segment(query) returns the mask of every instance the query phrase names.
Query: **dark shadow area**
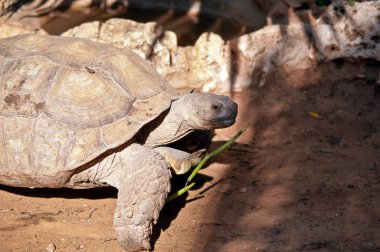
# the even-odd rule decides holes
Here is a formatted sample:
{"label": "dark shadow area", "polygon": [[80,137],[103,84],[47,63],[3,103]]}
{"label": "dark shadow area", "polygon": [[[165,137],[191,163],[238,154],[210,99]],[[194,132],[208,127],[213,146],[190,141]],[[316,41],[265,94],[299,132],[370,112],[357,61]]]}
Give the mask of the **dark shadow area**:
{"label": "dark shadow area", "polygon": [[[154,246],[162,233],[174,225],[176,229],[170,233],[166,241],[172,239],[173,233],[179,237],[174,245],[169,244],[170,249],[189,251],[380,251],[380,170],[380,87],[373,80],[379,72],[379,63],[372,61],[346,61],[338,58],[332,62],[321,64],[311,71],[284,73],[271,72],[264,88],[255,86],[249,91],[234,96],[240,103],[239,111],[241,122],[249,122],[254,136],[245,143],[236,143],[229,149],[210,160],[209,164],[196,178],[197,183],[190,193],[200,190],[194,197],[183,196],[165,205],[157,224],[153,230],[152,242]],[[214,27],[221,26],[226,34],[222,36],[226,39],[257,29],[252,27],[241,29],[244,24],[220,23],[217,16],[211,18],[201,17],[197,22],[186,16],[188,8],[177,12],[170,9],[153,10],[149,13],[132,6],[125,16],[141,21],[157,20],[168,14],[169,18],[163,23],[177,31],[181,45],[193,44],[201,32],[219,30]],[[29,189],[0,186],[0,190],[25,196],[46,198],[89,199],[116,198],[117,191],[112,188],[102,188],[82,190],[60,189]],[[184,186],[187,176],[173,176],[172,183],[173,192]],[[216,141],[211,143],[211,150],[219,147],[224,141]],[[183,223],[173,223],[181,214],[185,215]],[[222,179],[206,174],[224,172]],[[301,6],[296,11],[308,10],[308,6]],[[195,240],[186,240],[190,235],[197,236]],[[277,16],[282,20],[287,20],[287,16]],[[304,25],[305,34],[310,33]],[[299,86],[291,82],[296,79]],[[282,35],[288,35],[285,28]]]}
{"label": "dark shadow area", "polygon": [[[141,1],[115,1],[110,5],[103,1],[90,1],[86,4],[82,5],[75,4],[76,1],[68,0],[53,1],[51,2],[39,0],[14,0],[0,10],[0,16],[11,18],[15,13],[20,12],[20,19],[40,19],[43,28],[50,34],[57,35],[73,27],[83,23],[97,20],[102,21],[115,17],[135,20],[139,22],[156,22],[163,27],[176,33],[178,38],[178,46],[193,45],[203,32],[213,32],[218,34],[225,40],[229,40],[259,29],[267,25],[269,16],[272,24],[287,24],[290,18],[287,8],[294,8],[285,2],[279,5],[268,4],[263,1],[242,1],[236,4],[223,0],[201,1],[151,1],[147,0]],[[305,3],[295,8],[294,12],[302,18],[304,11],[316,6]]]}
{"label": "dark shadow area", "polygon": [[[177,36],[179,46],[184,46],[193,45],[202,33],[210,31],[215,32],[221,36],[222,38],[226,40],[234,38],[244,33],[248,33],[254,30],[252,27],[242,27],[242,25],[232,20],[228,20],[221,18],[208,17],[205,15],[198,17],[196,21],[186,15],[186,11],[176,12],[173,10],[169,10],[161,12],[137,9],[134,9],[131,5],[131,9],[119,17],[122,18],[129,19],[144,23],[147,22],[157,22],[165,27],[165,29],[175,32]],[[171,13],[169,18],[163,22],[159,21],[169,13]]]}
{"label": "dark shadow area", "polygon": [[31,189],[29,188],[13,187],[2,185],[0,185],[0,190],[20,195],[29,197],[48,198],[58,198],[75,199],[77,198],[94,199],[117,198],[117,189],[110,187],[102,187],[90,189],[79,189],[61,188],[57,189],[49,188],[35,188]]}
{"label": "dark shadow area", "polygon": [[[202,251],[227,251],[232,249],[242,251],[380,251],[380,245],[380,205],[378,200],[380,189],[380,133],[380,87],[368,77],[380,71],[379,63],[371,61],[337,61],[318,65],[314,71],[316,81],[305,80],[305,85],[295,86],[278,73],[273,74],[264,87],[255,89],[236,98],[250,101],[248,106],[239,108],[239,112],[245,115],[240,119],[251,122],[254,135],[249,144],[237,144],[212,160],[215,164],[231,164],[228,173],[224,175],[223,181],[213,189],[208,197],[214,204],[212,219],[221,225],[204,225],[198,241],[205,240],[200,247]],[[213,143],[212,148],[216,148],[221,143]],[[218,201],[211,199],[220,197]],[[310,74],[307,78],[313,78]]]}
{"label": "dark shadow area", "polygon": [[[188,203],[186,199],[189,193],[187,193],[165,204],[160,214],[160,218],[158,219],[157,224],[153,226],[153,230],[151,238],[151,245],[153,249],[156,242],[160,236],[161,232],[164,231],[170,227],[172,221],[177,217],[179,213],[186,205]],[[171,183],[171,192],[168,194],[170,195],[176,192],[184,187],[187,179],[187,175],[183,175],[179,176],[174,174]],[[207,175],[198,174],[195,179],[197,185],[193,187],[192,190],[196,190],[203,187],[205,182],[211,181],[213,179]]]}

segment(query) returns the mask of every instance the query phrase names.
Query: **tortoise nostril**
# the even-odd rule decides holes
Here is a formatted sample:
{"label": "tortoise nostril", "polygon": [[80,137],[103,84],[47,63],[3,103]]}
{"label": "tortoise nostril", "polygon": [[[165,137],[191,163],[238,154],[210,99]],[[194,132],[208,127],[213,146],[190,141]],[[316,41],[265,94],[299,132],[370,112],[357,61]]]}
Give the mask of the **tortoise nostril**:
{"label": "tortoise nostril", "polygon": [[211,108],[213,111],[218,111],[220,106],[217,104],[213,104],[212,103]]}

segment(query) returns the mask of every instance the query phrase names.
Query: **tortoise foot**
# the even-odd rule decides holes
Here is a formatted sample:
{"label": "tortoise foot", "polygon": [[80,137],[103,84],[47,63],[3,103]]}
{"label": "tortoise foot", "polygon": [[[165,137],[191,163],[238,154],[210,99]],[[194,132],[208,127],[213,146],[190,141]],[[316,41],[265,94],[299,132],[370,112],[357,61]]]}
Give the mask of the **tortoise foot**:
{"label": "tortoise foot", "polygon": [[154,150],[133,143],[127,150],[124,155],[128,165],[122,171],[123,175],[120,179],[118,198],[114,219],[114,224],[118,240],[123,248],[128,251],[138,251],[143,249],[150,250],[150,236],[152,232],[152,225],[157,221],[160,212],[165,203],[167,195],[170,190],[170,179],[171,175],[168,164],[162,156]]}

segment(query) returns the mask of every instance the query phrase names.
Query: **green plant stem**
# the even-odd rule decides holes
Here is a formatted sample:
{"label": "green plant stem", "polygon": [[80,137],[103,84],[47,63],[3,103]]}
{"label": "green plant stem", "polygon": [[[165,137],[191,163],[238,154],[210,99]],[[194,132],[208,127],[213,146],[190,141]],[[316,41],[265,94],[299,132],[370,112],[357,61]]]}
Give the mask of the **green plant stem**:
{"label": "green plant stem", "polygon": [[166,201],[167,202],[168,202],[180,196],[192,188],[195,184],[195,182],[191,183],[190,185],[186,186],[175,193],[174,193],[167,198]]}
{"label": "green plant stem", "polygon": [[195,181],[190,184],[189,184],[198,172],[209,159],[214,156],[218,154],[229,147],[235,140],[245,132],[248,127],[248,123],[236,134],[228,141],[217,149],[210,153],[206,155],[196,167],[193,171],[188,178],[184,188],[183,188],[169,196],[166,200],[166,202],[168,202],[176,198],[185,193],[192,188],[195,184]]}
{"label": "green plant stem", "polygon": [[196,167],[193,171],[188,178],[185,187],[193,179],[198,172],[209,159],[214,156],[218,154],[229,147],[235,140],[245,132],[248,127],[248,125],[245,125],[242,129],[238,130],[240,131],[228,141],[221,146],[217,149],[210,153],[206,155]]}

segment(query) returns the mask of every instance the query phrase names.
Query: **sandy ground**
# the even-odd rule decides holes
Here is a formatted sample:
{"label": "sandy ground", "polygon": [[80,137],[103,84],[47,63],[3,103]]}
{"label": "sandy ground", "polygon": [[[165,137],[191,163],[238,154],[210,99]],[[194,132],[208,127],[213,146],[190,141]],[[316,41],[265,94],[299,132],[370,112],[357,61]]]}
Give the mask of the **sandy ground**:
{"label": "sandy ground", "polygon": [[[246,122],[250,122],[250,128],[231,148],[211,160],[210,164],[197,177],[197,186],[189,194],[166,205],[154,230],[153,244],[156,251],[380,251],[380,205],[379,201],[380,181],[380,87],[361,78],[355,78],[355,70],[369,66],[364,64],[349,66],[345,63],[339,62],[319,67],[321,79],[300,85],[275,77],[265,86],[233,97],[240,105],[239,122],[230,129],[218,131],[210,148],[215,149],[231,136]],[[115,239],[112,222],[117,190],[106,188],[92,190],[35,190],[0,187],[0,251],[122,251]],[[173,177],[173,183],[178,186],[183,184],[183,177]],[[314,117],[307,112],[316,112],[320,118]]]}

